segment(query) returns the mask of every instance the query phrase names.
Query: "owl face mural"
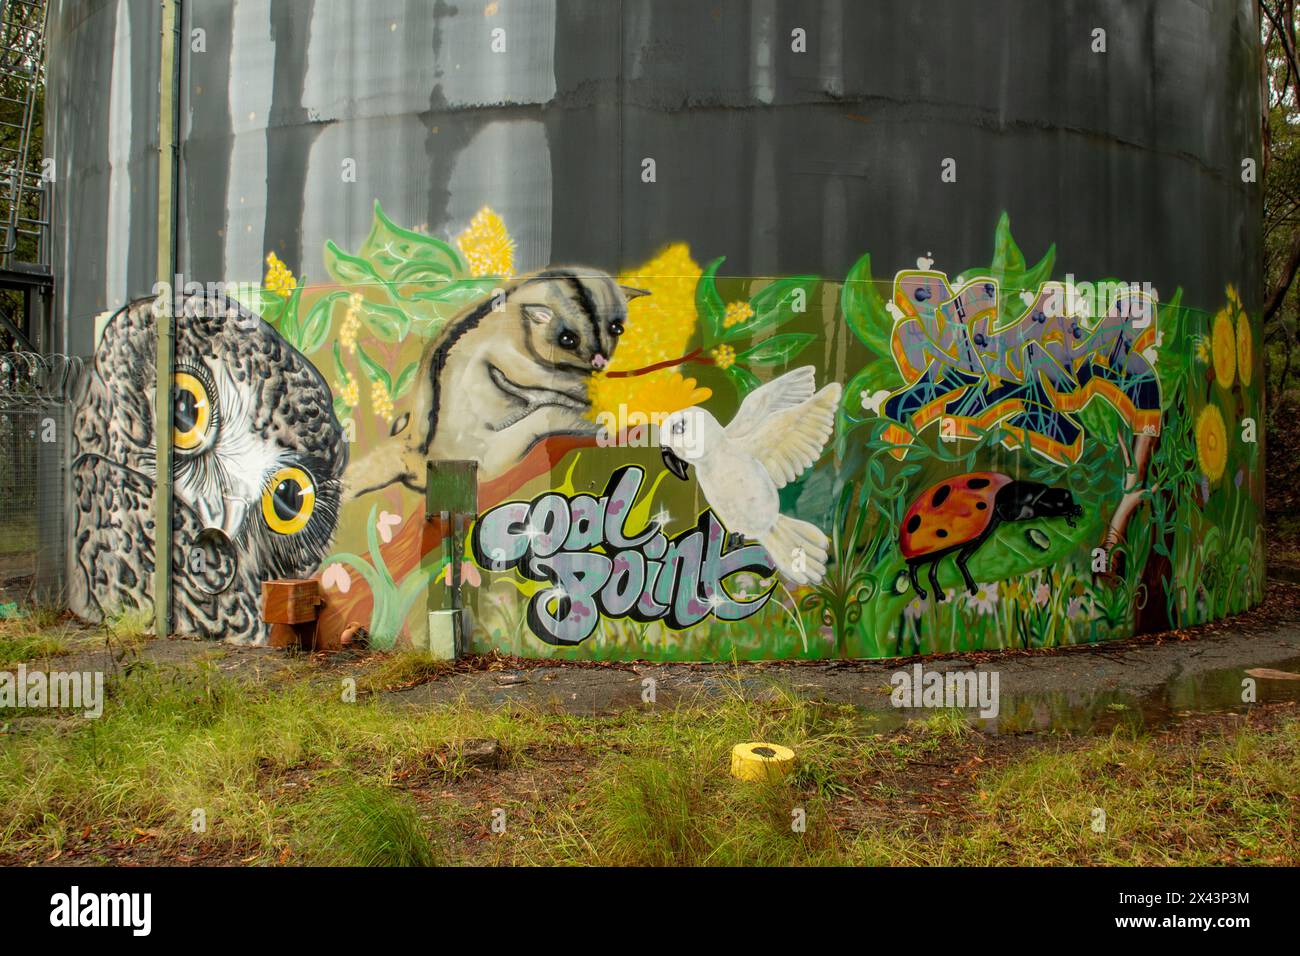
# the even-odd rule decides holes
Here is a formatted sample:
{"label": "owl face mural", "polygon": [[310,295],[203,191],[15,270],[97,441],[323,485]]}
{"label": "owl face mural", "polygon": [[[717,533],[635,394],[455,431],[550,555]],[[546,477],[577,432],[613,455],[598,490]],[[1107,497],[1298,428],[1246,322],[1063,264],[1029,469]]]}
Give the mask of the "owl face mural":
{"label": "owl face mural", "polygon": [[[266,635],[257,610],[262,580],[311,575],[326,551],[337,522],[341,480],[349,455],[328,387],[315,368],[273,328],[229,298],[193,294],[177,313],[173,401],[174,505],[173,594],[176,632],[257,643]],[[115,313],[105,326],[85,390],[75,410],[72,473],[74,528],[72,609],[90,620],[100,620],[123,609],[150,606],[155,557],[152,500],[156,475],[153,414],[156,331],[152,300],[140,300]]]}

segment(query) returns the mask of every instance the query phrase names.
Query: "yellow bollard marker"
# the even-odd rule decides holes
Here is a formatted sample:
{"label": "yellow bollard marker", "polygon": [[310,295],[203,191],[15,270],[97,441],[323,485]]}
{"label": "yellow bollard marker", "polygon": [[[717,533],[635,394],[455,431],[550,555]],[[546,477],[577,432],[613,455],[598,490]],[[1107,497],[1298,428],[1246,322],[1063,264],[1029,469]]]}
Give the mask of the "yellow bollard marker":
{"label": "yellow bollard marker", "polygon": [[738,779],[750,781],[776,781],[787,775],[794,768],[795,756],[793,750],[777,744],[758,742],[736,744],[731,753],[731,774]]}

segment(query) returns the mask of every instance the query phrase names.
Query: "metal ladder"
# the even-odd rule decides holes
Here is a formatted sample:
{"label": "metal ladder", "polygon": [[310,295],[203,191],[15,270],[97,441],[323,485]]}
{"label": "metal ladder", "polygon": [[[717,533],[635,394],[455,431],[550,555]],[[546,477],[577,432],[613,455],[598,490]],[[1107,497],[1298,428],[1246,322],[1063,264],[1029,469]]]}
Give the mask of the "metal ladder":
{"label": "metal ladder", "polygon": [[0,0],[0,231],[0,269],[48,273],[48,245],[49,214],[48,191],[39,157],[31,157],[32,126],[36,115],[38,95],[43,83],[47,5],[45,0]]}

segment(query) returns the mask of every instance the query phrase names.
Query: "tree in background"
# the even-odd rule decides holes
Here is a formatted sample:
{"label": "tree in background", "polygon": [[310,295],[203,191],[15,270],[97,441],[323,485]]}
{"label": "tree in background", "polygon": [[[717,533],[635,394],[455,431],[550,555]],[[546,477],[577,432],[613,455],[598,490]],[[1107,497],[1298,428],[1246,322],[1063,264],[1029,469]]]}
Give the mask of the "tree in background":
{"label": "tree in background", "polygon": [[[15,165],[22,142],[27,100],[32,83],[36,84],[27,149],[27,171],[39,169],[44,152],[43,134],[45,83],[40,38],[30,25],[41,13],[28,9],[19,16],[5,19],[0,25],[0,189],[8,196],[12,177],[19,172]],[[0,311],[15,321],[21,315],[24,305],[23,294],[14,290],[0,288]],[[39,256],[37,239],[33,236],[19,235],[14,255],[16,262],[36,263]],[[0,352],[12,350],[16,345],[8,330],[0,327]],[[0,248],[7,239],[0,233]]]}
{"label": "tree in background", "polygon": [[1294,517],[1300,498],[1300,433],[1291,425],[1300,415],[1300,398],[1294,385],[1300,374],[1300,355],[1297,351],[1297,320],[1300,315],[1300,299],[1295,280],[1300,267],[1300,59],[1297,55],[1296,0],[1260,0],[1266,114],[1263,118],[1264,248],[1265,293],[1263,315],[1265,348],[1268,512],[1276,554],[1289,557],[1300,551],[1300,518]]}

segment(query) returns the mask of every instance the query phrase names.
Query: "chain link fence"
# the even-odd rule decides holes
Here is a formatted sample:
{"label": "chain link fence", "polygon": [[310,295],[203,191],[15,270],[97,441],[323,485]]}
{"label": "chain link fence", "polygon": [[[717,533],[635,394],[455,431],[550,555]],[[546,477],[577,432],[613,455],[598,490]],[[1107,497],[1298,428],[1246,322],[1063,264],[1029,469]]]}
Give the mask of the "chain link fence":
{"label": "chain link fence", "polygon": [[25,605],[65,605],[68,544],[66,481],[68,442],[66,395],[80,373],[80,360],[23,353],[0,354],[0,618]]}

